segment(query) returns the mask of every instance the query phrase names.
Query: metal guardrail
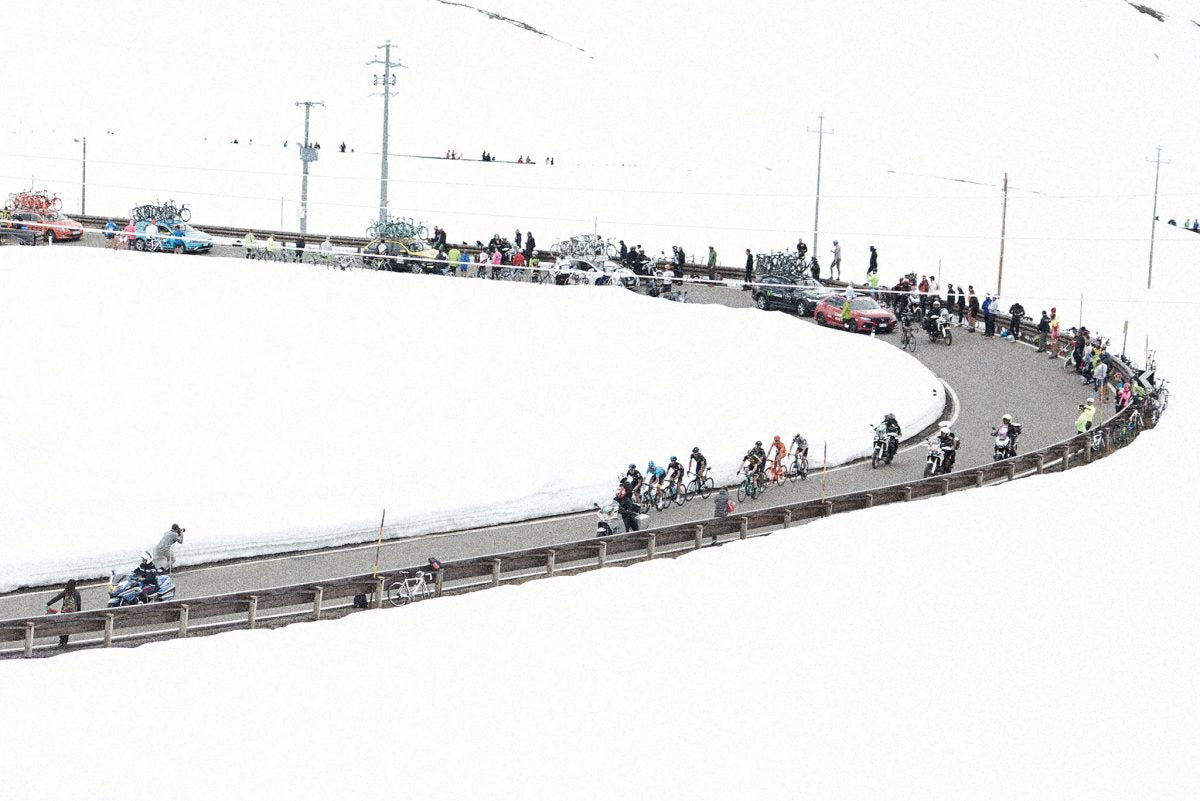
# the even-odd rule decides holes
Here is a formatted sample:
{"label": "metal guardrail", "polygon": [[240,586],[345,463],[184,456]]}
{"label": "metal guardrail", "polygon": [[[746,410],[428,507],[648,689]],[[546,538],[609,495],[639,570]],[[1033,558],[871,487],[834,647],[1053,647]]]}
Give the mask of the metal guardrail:
{"label": "metal guardrail", "polygon": [[[1127,426],[1131,406],[1091,431],[1027,454],[959,472],[875,489],[767,508],[747,513],[677,525],[443,563],[435,577],[434,596],[467,592],[538,578],[563,575],[692,551],[732,536],[744,540],[756,531],[785,529],[800,522],[892,503],[901,503],[1049,472],[1058,472],[1105,457],[1119,447],[1111,433],[1119,426]],[[34,656],[36,640],[64,635],[101,634],[91,645],[110,647],[116,630],[135,630],[119,639],[137,641],[186,636],[201,629],[254,628],[269,617],[271,624],[320,619],[332,601],[366,593],[371,608],[382,607],[389,584],[424,568],[414,567],[258,590],[136,606],[93,610],[55,616],[22,618],[0,621],[0,642],[23,642],[23,648],[9,649],[4,655]],[[291,610],[265,617],[271,610]]]}

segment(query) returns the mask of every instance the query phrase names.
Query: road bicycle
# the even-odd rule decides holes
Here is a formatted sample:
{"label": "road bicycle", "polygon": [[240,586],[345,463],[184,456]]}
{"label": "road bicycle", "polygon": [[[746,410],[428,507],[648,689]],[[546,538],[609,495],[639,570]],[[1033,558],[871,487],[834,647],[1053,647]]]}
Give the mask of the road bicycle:
{"label": "road bicycle", "polygon": [[797,480],[806,480],[809,472],[809,467],[807,455],[802,453],[793,454],[791,461],[786,468],[786,475],[787,479],[793,482]]}
{"label": "road bicycle", "polygon": [[673,501],[677,505],[682,506],[689,499],[686,493],[686,489],[683,483],[668,482],[663,491],[663,493],[668,503]]}
{"label": "road bicycle", "polygon": [[706,475],[702,482],[695,478],[688,482],[684,490],[685,499],[690,500],[698,494],[705,499],[709,498],[715,487],[713,479]]}
{"label": "road bicycle", "polygon": [[391,584],[388,590],[388,596],[390,603],[394,606],[402,606],[414,601],[434,595],[434,581],[433,574],[425,571],[417,571],[414,575],[402,574],[401,578]]}
{"label": "road bicycle", "polygon": [[743,501],[747,498],[754,499],[761,495],[765,489],[765,485],[760,482],[760,474],[756,472],[752,474],[748,474],[739,468],[738,474],[744,476],[737,490],[737,497],[739,502]]}
{"label": "road bicycle", "polygon": [[914,329],[911,317],[907,316],[902,318],[901,329],[901,348],[915,354],[916,346],[916,338],[914,334]]}
{"label": "road bicycle", "polygon": [[1142,425],[1143,420],[1141,411],[1135,406],[1130,409],[1129,418],[1113,428],[1111,435],[1114,446],[1121,447],[1134,439],[1137,435]]}
{"label": "road bicycle", "polygon": [[658,511],[662,511],[670,504],[671,500],[667,495],[666,488],[659,485],[658,483],[647,482],[643,485],[644,497],[645,501],[651,505]]}

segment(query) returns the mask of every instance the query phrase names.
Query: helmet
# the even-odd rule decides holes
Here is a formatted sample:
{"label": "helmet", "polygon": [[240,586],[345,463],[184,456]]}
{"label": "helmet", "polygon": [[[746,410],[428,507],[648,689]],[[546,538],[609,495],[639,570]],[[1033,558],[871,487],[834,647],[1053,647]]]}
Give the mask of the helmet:
{"label": "helmet", "polygon": [[774,442],[780,442],[782,441],[780,435],[775,435],[774,438]]}
{"label": "helmet", "polygon": [[626,490],[624,486],[619,486],[616,492],[615,497],[618,499],[623,499],[626,494]]}
{"label": "helmet", "polygon": [[650,460],[648,464],[648,469],[652,470],[655,466],[654,460]]}
{"label": "helmet", "polygon": [[694,447],[693,446],[692,452],[693,454],[697,454],[701,451],[700,450],[698,446]]}
{"label": "helmet", "polygon": [[884,421],[891,421],[895,422],[896,418],[894,414],[889,412],[884,417]]}
{"label": "helmet", "polygon": [[836,245],[838,244],[838,240],[833,240],[833,244]]}
{"label": "helmet", "polygon": [[153,557],[149,551],[146,551],[141,554],[141,563],[153,563]]}
{"label": "helmet", "polygon": [[1086,405],[1090,406],[1094,405],[1094,399],[1090,397],[1085,401]]}
{"label": "helmet", "polygon": [[671,462],[669,463],[673,463],[677,462],[677,457],[675,456],[671,456],[669,461]]}
{"label": "helmet", "polygon": [[1012,415],[1010,414],[1005,414],[1002,418],[1003,422],[1008,423],[1012,422]]}
{"label": "helmet", "polygon": [[636,469],[636,465],[632,463],[631,462],[628,466],[629,471],[630,470],[634,470]]}
{"label": "helmet", "polygon": [[756,447],[760,447],[762,446],[762,442],[760,441],[756,441],[755,445]]}

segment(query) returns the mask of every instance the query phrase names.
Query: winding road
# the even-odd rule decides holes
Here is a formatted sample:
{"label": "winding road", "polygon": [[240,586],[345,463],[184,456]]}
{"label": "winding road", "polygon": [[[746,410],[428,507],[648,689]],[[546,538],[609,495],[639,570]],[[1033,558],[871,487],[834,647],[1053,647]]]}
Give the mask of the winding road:
{"label": "winding road", "polygon": [[[956,469],[992,462],[991,429],[1004,413],[1012,413],[1023,428],[1020,443],[1024,452],[1053,444],[1071,435],[1077,406],[1088,394],[1075,375],[1026,345],[999,339],[988,340],[956,328],[953,347],[930,343],[922,335],[915,354],[951,390],[943,419],[955,418],[954,429],[962,439]],[[376,546],[372,543],[176,569],[177,600],[359,574],[372,570]],[[523,522],[385,541],[380,556],[381,570],[423,564],[430,555],[447,561],[587,539],[595,533],[595,517],[591,510]],[[826,490],[829,495],[867,490],[921,477],[925,459],[922,432],[909,432],[893,464],[873,470],[868,459],[831,469],[826,476]],[[817,464],[808,479],[772,488],[758,500],[746,500],[739,508],[750,509],[819,498],[823,479]],[[0,595],[0,620],[38,613],[57,586],[24,589]],[[698,285],[688,287],[689,301],[751,307],[750,293],[733,288]],[[651,526],[675,524],[711,517],[712,501],[697,499],[684,506],[651,513]],[[104,580],[80,583],[85,610],[98,608],[108,601]],[[99,235],[89,231],[82,243],[60,246],[100,245]],[[887,387],[879,386],[880,418],[886,410]],[[898,334],[879,337],[884,342],[898,347]],[[869,441],[868,421],[862,421],[864,445]],[[167,254],[147,254],[147,258],[182,258]],[[235,255],[237,251],[220,245],[217,252]],[[794,317],[797,325],[814,324]]]}

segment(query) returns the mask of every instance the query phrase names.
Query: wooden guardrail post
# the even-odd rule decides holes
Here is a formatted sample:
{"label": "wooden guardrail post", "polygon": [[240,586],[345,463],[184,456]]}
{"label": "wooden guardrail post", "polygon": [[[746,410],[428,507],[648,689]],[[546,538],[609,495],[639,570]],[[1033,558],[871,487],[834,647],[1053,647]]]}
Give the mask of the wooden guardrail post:
{"label": "wooden guardrail post", "polygon": [[1084,444],[1083,454],[1084,458],[1084,465],[1092,463],[1092,447],[1091,442],[1089,437],[1089,441]]}
{"label": "wooden guardrail post", "polygon": [[548,576],[553,576],[555,572],[555,566],[557,549],[549,549],[547,552],[547,561],[546,572]]}
{"label": "wooden guardrail post", "polygon": [[1008,466],[1007,477],[1009,481],[1015,480],[1016,474],[1016,463],[1010,462]]}
{"label": "wooden guardrail post", "polygon": [[699,524],[694,527],[694,549],[700,549],[704,530],[704,525]]}
{"label": "wooden guardrail post", "polygon": [[188,604],[180,604],[179,613],[179,622],[178,637],[182,638],[188,636],[189,618],[189,608]]}
{"label": "wooden guardrail post", "polygon": [[874,505],[874,493],[863,493],[866,501],[866,508],[872,508]]}
{"label": "wooden guardrail post", "polygon": [[441,597],[443,590],[443,569],[439,569],[435,571],[435,597]]}
{"label": "wooden guardrail post", "polygon": [[314,595],[313,602],[313,620],[320,620],[322,612],[323,596],[323,586],[316,586],[313,591]]}
{"label": "wooden guardrail post", "polygon": [[248,600],[248,609],[247,613],[248,629],[255,629],[258,595],[251,595]]}
{"label": "wooden guardrail post", "polygon": [[502,560],[498,559],[490,560],[492,565],[492,578],[491,585],[496,588],[500,583],[500,569]]}
{"label": "wooden guardrail post", "polygon": [[656,534],[650,533],[646,535],[646,542],[647,560],[653,560],[655,554],[656,538]]}
{"label": "wooden guardrail post", "polygon": [[601,568],[605,567],[607,547],[607,542],[598,542],[598,567]]}
{"label": "wooden guardrail post", "polygon": [[785,509],[783,512],[783,528],[787,529],[790,525],[792,518],[792,513],[790,509]]}
{"label": "wooden guardrail post", "polygon": [[748,535],[748,518],[744,517],[740,517],[739,530],[739,539],[745,540]]}
{"label": "wooden guardrail post", "polygon": [[385,594],[385,577],[376,577],[372,602],[372,608],[377,609],[383,608],[383,602]]}
{"label": "wooden guardrail post", "polygon": [[825,500],[823,503],[823,515],[826,517],[832,516],[833,512],[833,504],[832,500]]}
{"label": "wooden guardrail post", "polygon": [[105,623],[103,641],[103,647],[110,647],[113,635],[114,617],[113,613],[105,613]]}
{"label": "wooden guardrail post", "polygon": [[1066,471],[1069,467],[1070,451],[1070,445],[1063,447],[1061,462],[1062,466],[1062,471]]}
{"label": "wooden guardrail post", "polygon": [[[976,472],[976,487],[980,488],[984,486],[984,474],[982,470]],[[948,479],[943,479],[944,485],[942,495],[947,494],[949,488],[948,486],[949,482]]]}
{"label": "wooden guardrail post", "polygon": [[24,657],[30,659],[33,655],[35,632],[35,624],[32,622],[25,622]]}
{"label": "wooden guardrail post", "polygon": [[1045,457],[1043,453],[1038,453],[1036,459],[1036,472],[1039,476],[1044,473],[1045,463]]}
{"label": "wooden guardrail post", "polygon": [[904,501],[908,502],[912,500],[913,491],[911,486],[906,486],[903,488],[904,496]]}

